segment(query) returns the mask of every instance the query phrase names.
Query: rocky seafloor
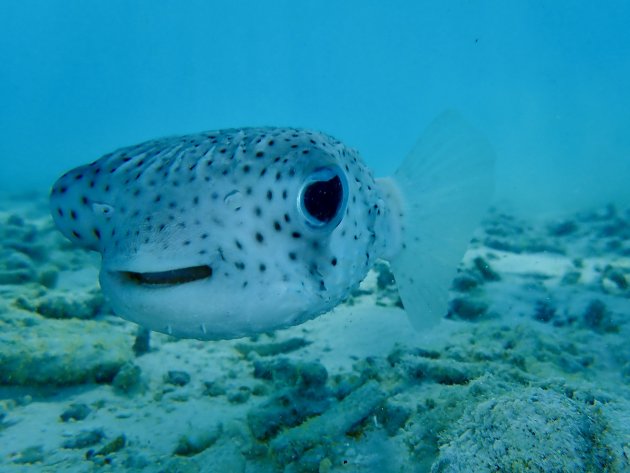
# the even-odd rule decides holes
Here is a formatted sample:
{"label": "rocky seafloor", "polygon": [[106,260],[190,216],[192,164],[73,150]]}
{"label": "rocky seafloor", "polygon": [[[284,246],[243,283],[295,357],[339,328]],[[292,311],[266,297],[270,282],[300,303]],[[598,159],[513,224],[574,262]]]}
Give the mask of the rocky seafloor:
{"label": "rocky seafloor", "polygon": [[496,210],[490,213],[476,235],[453,284],[450,313],[431,333],[416,333],[408,324],[387,265],[380,262],[350,299],[332,312],[300,326],[249,339],[215,342],[183,340],[145,331],[112,315],[97,285],[98,256],[75,248],[52,228],[45,196],[34,194],[0,200],[0,471],[262,472],[630,472],[630,212],[611,205],[541,222],[524,221]]}

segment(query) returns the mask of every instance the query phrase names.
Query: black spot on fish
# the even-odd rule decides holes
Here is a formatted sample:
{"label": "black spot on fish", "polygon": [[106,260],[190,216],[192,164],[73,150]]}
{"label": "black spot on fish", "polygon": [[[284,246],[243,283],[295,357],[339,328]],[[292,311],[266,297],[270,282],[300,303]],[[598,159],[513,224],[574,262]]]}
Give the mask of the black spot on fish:
{"label": "black spot on fish", "polygon": [[255,234],[255,238],[257,242],[262,243],[264,240],[264,238],[262,234],[258,232]]}

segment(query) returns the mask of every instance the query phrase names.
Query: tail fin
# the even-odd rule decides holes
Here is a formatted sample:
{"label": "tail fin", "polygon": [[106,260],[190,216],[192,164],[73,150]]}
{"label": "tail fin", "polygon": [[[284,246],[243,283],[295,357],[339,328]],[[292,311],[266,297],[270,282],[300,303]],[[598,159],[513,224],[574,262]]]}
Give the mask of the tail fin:
{"label": "tail fin", "polygon": [[490,202],[493,186],[494,154],[487,140],[455,112],[446,112],[438,117],[426,130],[415,147],[395,174],[392,180],[398,192],[402,212],[401,249],[391,260],[391,265],[405,309],[409,315],[413,326],[418,329],[425,328],[435,324],[447,313],[448,289],[474,230]]}

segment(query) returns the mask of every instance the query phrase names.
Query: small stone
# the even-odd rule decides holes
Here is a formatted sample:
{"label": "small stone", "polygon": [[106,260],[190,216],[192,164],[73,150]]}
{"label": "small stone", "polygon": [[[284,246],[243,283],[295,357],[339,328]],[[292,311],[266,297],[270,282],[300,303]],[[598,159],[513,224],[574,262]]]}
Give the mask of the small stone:
{"label": "small stone", "polygon": [[184,386],[190,382],[191,377],[187,372],[175,370],[171,370],[165,375],[164,380],[167,384],[178,386]]}
{"label": "small stone", "polygon": [[281,342],[261,344],[254,344],[240,343],[235,346],[236,350],[246,356],[251,352],[254,352],[261,356],[274,356],[295,351],[309,345],[312,342],[310,342],[303,338],[292,338]]}
{"label": "small stone", "polygon": [[56,287],[58,279],[59,273],[57,269],[49,267],[42,270],[39,275],[39,282],[44,286],[50,289]]}
{"label": "small stone", "polygon": [[105,446],[95,453],[95,456],[104,456],[109,455],[118,451],[125,447],[126,443],[126,438],[124,434],[118,436],[113,440],[105,445]]}
{"label": "small stone", "polygon": [[608,266],[604,270],[603,279],[604,281],[608,280],[612,282],[615,288],[620,291],[624,291],[628,289],[629,285],[628,281],[624,275],[619,269]]}
{"label": "small stone", "polygon": [[221,383],[216,381],[206,381],[204,383],[205,389],[203,394],[209,396],[214,397],[226,394],[227,391],[225,386]]}
{"label": "small stone", "polygon": [[220,437],[222,430],[220,425],[215,428],[187,434],[180,437],[174,450],[174,454],[180,456],[192,456],[200,453],[213,445]]}
{"label": "small stone", "polygon": [[236,390],[228,393],[227,398],[228,401],[233,404],[242,404],[248,401],[251,395],[251,391],[248,387],[242,386]]}
{"label": "small stone", "polygon": [[484,280],[489,281],[497,281],[501,279],[499,275],[494,271],[490,265],[484,258],[480,257],[476,257],[473,261],[476,270],[480,273]]}
{"label": "small stone", "polygon": [[89,293],[65,293],[61,294],[57,293],[48,293],[41,298],[37,304],[37,312],[41,315],[48,318],[61,319],[75,318],[80,319],[92,319],[98,313],[103,300],[101,294],[97,295]]}
{"label": "small stone", "polygon": [[127,395],[137,389],[141,381],[141,368],[132,362],[126,362],[119,370],[112,382],[114,389]]}
{"label": "small stone", "polygon": [[546,300],[537,301],[534,315],[534,319],[541,322],[546,323],[552,320],[556,314],[556,309],[550,301]]}
{"label": "small stone", "polygon": [[13,459],[13,463],[22,464],[32,464],[42,462],[44,459],[44,453],[42,445],[38,445],[26,448],[17,454],[17,456]]}
{"label": "small stone", "polygon": [[393,274],[388,265],[384,263],[378,262],[374,268],[378,272],[377,281],[377,287],[379,290],[383,290],[395,284],[395,279]]}
{"label": "small stone", "polygon": [[567,285],[574,285],[578,283],[580,279],[581,275],[580,272],[574,271],[568,271],[563,277],[561,283]]}
{"label": "small stone", "polygon": [[578,225],[574,221],[570,220],[566,220],[551,224],[548,228],[550,235],[558,237],[563,237],[574,233],[578,230]]}
{"label": "small stone", "polygon": [[614,331],[615,327],[612,323],[610,314],[606,306],[602,301],[595,298],[587,307],[583,315],[584,324],[591,329],[597,331]]}
{"label": "small stone", "polygon": [[483,302],[466,298],[458,298],[451,300],[450,311],[451,313],[465,320],[470,320],[470,321],[478,319],[487,312],[487,305]]}
{"label": "small stone", "polygon": [[386,431],[390,437],[395,435],[401,427],[402,428],[409,418],[411,414],[411,409],[401,404],[390,402],[392,401],[387,401],[383,406],[377,410],[377,420],[384,426]]}
{"label": "small stone", "polygon": [[462,273],[456,277],[453,281],[452,286],[454,290],[461,292],[468,292],[475,288],[479,286],[480,282],[477,278],[472,275],[468,273]]}
{"label": "small stone", "polygon": [[23,218],[20,216],[16,214],[11,214],[7,219],[7,224],[10,225],[18,227],[23,227],[25,223]]}
{"label": "small stone", "polygon": [[60,416],[60,417],[63,422],[67,422],[71,420],[79,421],[85,419],[91,412],[91,410],[85,403],[71,404]]}
{"label": "small stone", "polygon": [[137,330],[136,337],[132,348],[136,356],[140,356],[149,352],[150,350],[150,335],[151,331],[145,327],[139,326]]}

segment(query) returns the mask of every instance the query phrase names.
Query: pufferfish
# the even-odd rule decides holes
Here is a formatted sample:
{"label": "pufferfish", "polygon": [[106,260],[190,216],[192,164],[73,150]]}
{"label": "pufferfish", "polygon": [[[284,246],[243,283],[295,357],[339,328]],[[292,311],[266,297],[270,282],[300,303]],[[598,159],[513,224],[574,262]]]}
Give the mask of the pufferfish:
{"label": "pufferfish", "polygon": [[356,151],[326,133],[292,128],[237,128],[158,139],[121,149],[65,173],[53,186],[50,199],[51,211],[57,227],[73,243],[101,254],[100,285],[115,314],[153,330],[179,337],[210,340],[238,338],[296,325],[333,309],[353,291],[378,259],[389,260],[405,309],[416,329],[431,326],[447,313],[448,288],[472,234],[491,198],[494,156],[488,141],[453,111],[440,116],[427,128],[414,149],[391,178],[375,179]]}

